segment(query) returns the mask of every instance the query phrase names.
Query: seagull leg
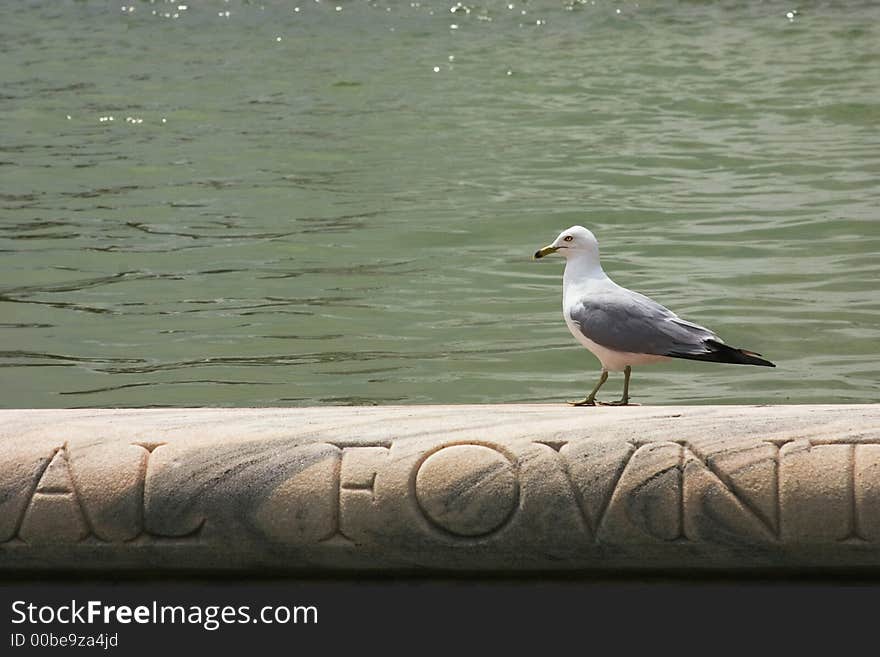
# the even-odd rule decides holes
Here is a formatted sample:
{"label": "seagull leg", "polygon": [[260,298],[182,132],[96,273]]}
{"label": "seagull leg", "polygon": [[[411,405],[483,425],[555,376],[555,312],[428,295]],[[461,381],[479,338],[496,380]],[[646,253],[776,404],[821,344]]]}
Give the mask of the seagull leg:
{"label": "seagull leg", "polygon": [[[627,365],[624,370],[625,379],[624,382],[623,395],[620,400],[612,402],[599,402],[600,405],[613,406],[623,406],[630,405],[628,391],[631,372],[631,366]],[[631,404],[635,406],[639,404]]]}
{"label": "seagull leg", "polygon": [[586,398],[580,401],[569,401],[568,403],[573,406],[596,406],[595,396],[598,391],[607,380],[608,376],[608,371],[603,369],[600,378],[598,382]]}

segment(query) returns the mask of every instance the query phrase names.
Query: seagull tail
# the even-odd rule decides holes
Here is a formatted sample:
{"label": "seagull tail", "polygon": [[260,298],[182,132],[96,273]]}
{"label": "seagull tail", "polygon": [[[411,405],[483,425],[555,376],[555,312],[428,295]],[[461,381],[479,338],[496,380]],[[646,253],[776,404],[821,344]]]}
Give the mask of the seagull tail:
{"label": "seagull tail", "polygon": [[677,358],[736,364],[743,364],[770,367],[775,367],[775,364],[765,359],[761,358],[761,354],[746,350],[732,347],[720,342],[711,339],[704,341],[708,351],[695,354],[679,353],[667,354]]}

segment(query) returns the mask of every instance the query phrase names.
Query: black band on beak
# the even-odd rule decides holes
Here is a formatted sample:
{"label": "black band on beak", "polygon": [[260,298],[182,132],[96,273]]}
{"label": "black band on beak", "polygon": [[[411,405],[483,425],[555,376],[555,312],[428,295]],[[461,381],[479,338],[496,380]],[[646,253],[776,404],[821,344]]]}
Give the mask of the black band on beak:
{"label": "black band on beak", "polygon": [[558,247],[551,246],[547,246],[542,248],[535,252],[533,256],[534,259],[538,259],[542,258],[547,255],[551,254],[557,251]]}

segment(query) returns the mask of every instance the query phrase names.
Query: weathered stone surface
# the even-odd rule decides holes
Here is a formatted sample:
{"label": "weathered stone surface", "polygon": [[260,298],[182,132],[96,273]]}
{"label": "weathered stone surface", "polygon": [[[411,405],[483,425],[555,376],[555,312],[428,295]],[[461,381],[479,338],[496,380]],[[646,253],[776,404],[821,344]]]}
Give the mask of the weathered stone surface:
{"label": "weathered stone surface", "polygon": [[0,571],[45,570],[358,571],[618,571],[643,569],[858,568],[880,570],[880,405],[838,406],[570,408],[559,405],[269,409],[0,410]]}

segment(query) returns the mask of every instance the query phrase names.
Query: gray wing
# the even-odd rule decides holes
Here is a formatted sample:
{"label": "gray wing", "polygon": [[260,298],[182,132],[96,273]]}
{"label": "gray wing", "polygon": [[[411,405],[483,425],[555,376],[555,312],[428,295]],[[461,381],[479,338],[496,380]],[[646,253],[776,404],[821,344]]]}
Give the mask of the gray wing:
{"label": "gray wing", "polygon": [[714,333],[703,327],[681,319],[671,311],[646,296],[622,288],[611,292],[606,292],[584,299],[573,306],[570,311],[570,317],[588,339],[607,348],[624,352],[684,357],[704,354],[712,350],[707,341],[723,343]]}

